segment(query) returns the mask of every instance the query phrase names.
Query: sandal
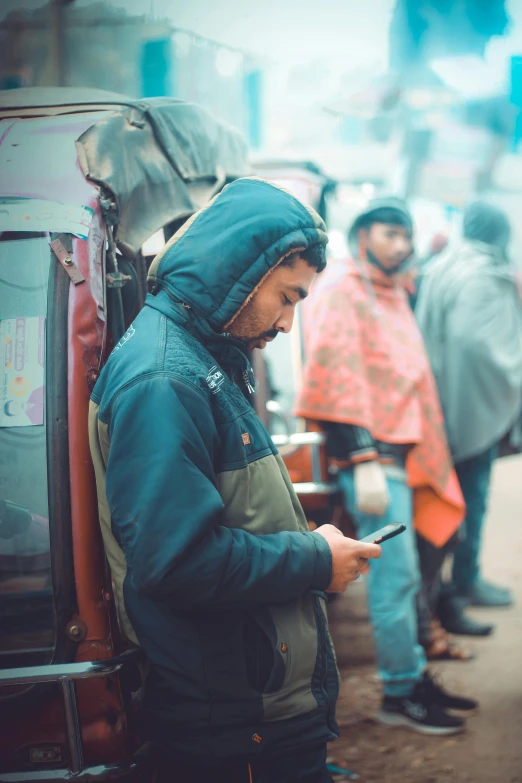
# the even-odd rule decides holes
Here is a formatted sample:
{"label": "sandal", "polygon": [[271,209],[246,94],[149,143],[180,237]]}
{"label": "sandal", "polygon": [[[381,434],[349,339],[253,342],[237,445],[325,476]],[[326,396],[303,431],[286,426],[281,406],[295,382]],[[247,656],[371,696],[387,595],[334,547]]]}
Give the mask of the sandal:
{"label": "sandal", "polygon": [[426,654],[427,660],[446,660],[467,661],[472,660],[475,656],[471,652],[454,641],[440,624],[439,621],[434,619],[430,624],[430,636],[423,644]]}

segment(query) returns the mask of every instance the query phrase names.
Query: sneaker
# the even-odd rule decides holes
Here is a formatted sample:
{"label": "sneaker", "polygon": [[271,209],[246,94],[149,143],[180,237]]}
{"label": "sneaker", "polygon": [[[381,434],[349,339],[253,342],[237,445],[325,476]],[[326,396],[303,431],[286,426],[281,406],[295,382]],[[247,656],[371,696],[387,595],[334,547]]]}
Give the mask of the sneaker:
{"label": "sneaker", "polygon": [[433,674],[425,670],[423,677],[423,682],[425,691],[428,698],[444,710],[450,710],[469,714],[475,712],[478,708],[478,702],[472,699],[453,695],[446,692]]}
{"label": "sneaker", "polygon": [[436,701],[429,697],[423,680],[416,687],[411,696],[407,697],[398,697],[384,696],[381,709],[376,715],[376,719],[381,723],[389,726],[409,728],[420,733],[439,736],[455,734],[463,730],[466,725],[462,719],[447,713]]}

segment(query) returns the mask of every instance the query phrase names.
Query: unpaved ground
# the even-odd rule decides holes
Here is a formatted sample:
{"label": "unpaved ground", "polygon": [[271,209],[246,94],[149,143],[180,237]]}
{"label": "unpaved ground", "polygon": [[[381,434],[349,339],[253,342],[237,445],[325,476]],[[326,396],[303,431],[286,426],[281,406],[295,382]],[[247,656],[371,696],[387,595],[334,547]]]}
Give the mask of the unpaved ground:
{"label": "unpaved ground", "polygon": [[330,607],[332,631],[343,680],[338,715],[342,733],[340,740],[330,746],[331,760],[341,767],[351,769],[359,774],[361,783],[522,783],[522,457],[513,457],[497,462],[485,536],[483,563],[485,576],[512,588],[517,598],[516,606],[509,609],[474,609],[475,618],[496,623],[496,631],[490,639],[464,640],[477,656],[470,662],[444,662],[431,666],[441,675],[448,690],[479,699],[481,707],[478,714],[468,719],[467,732],[452,738],[426,737],[404,729],[389,729],[374,723],[371,717],[380,702],[380,688],[374,673],[371,631],[367,621],[363,583],[352,585],[347,593]]}

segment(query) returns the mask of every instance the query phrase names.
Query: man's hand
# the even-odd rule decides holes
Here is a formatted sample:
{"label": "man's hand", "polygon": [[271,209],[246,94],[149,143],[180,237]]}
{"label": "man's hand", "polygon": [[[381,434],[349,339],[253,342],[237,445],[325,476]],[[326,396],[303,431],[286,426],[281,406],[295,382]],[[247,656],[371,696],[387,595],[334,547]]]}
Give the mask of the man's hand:
{"label": "man's hand", "polygon": [[355,497],[357,509],[363,513],[379,516],[383,516],[390,502],[388,487],[385,473],[380,463],[376,459],[375,461],[363,462],[354,466],[354,477]]}
{"label": "man's hand", "polygon": [[344,536],[339,529],[330,524],[319,527],[313,534],[320,535],[328,542],[332,555],[332,580],[326,592],[337,593],[344,592],[350,582],[356,580],[360,574],[368,570],[368,558],[379,558],[381,554],[381,547],[375,544],[360,542]]}

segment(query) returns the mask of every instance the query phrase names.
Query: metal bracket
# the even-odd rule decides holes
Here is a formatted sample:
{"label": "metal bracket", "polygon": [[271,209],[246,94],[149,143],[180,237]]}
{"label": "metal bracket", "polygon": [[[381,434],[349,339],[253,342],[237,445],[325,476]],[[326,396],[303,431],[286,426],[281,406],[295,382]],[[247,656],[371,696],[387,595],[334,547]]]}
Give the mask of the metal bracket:
{"label": "metal bracket", "polygon": [[118,271],[112,271],[107,274],[106,281],[107,287],[111,289],[121,288],[128,282],[132,280],[132,278],[130,275],[126,275]]}
{"label": "metal bracket", "polygon": [[54,253],[57,259],[62,265],[72,282],[76,286],[86,281],[85,279],[74,261],[72,255],[59,238],[50,242],[50,246]]}
{"label": "metal bracket", "polygon": [[87,634],[87,627],[83,621],[76,619],[78,620],[73,620],[68,623],[65,629],[65,633],[70,640],[78,643],[84,640]]}
{"label": "metal bracket", "polygon": [[[125,665],[143,660],[144,654],[142,648],[133,648],[114,658],[93,661],[64,664],[54,664],[14,669],[0,670],[0,686],[25,685],[44,682],[58,683],[61,687],[69,751],[69,770],[64,771],[64,780],[84,780],[92,782],[95,778],[90,775],[81,776],[85,769],[84,762],[82,734],[78,711],[75,687],[76,680],[106,677],[117,672]],[[6,776],[0,772],[0,783],[18,783],[32,779],[41,783],[44,779],[53,783],[59,779],[59,771],[46,770],[46,773],[38,772],[35,778],[25,777],[26,772]],[[109,780],[100,774],[99,780]]]}

